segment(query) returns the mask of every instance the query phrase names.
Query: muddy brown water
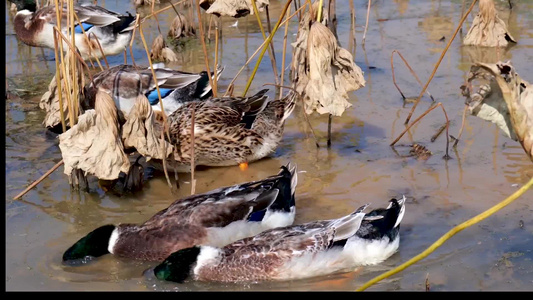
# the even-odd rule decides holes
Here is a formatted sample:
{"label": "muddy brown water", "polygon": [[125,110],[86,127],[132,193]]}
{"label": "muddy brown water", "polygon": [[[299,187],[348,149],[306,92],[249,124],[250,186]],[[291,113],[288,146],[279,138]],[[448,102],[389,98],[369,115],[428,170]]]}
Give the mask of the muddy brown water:
{"label": "muddy brown water", "polygon": [[[399,251],[382,264],[351,272],[295,281],[225,284],[188,281],[182,284],[161,282],[143,272],[156,264],[118,259],[107,255],[87,265],[75,267],[61,265],[61,256],[65,249],[94,228],[108,223],[143,222],[178,198],[190,194],[190,174],[181,174],[179,195],[171,194],[163,175],[151,178],[141,193],[120,197],[104,193],[92,179],[90,193],[72,192],[61,167],[17,202],[11,199],[61,159],[56,135],[45,130],[41,124],[45,114],[37,105],[55,71],[54,51],[28,47],[20,43],[13,34],[12,17],[6,14],[6,74],[9,87],[16,90],[21,97],[6,100],[6,230],[6,291],[259,291],[354,290],[372,278],[401,264],[423,251],[452,228],[504,200],[533,176],[533,165],[518,143],[506,138],[495,125],[471,116],[467,117],[463,136],[456,149],[450,148],[451,160],[444,160],[446,139],[442,134],[434,143],[429,140],[445,120],[439,107],[411,129],[393,149],[389,145],[401,132],[412,104],[404,102],[392,82],[390,59],[392,50],[399,50],[425,83],[459,20],[466,1],[373,1],[365,47],[361,43],[366,12],[366,1],[356,1],[356,46],[351,41],[349,1],[337,1],[338,34],[341,45],[355,55],[355,62],[365,71],[366,87],[349,94],[352,105],[342,116],[333,118],[333,137],[331,149],[326,149],[327,116],[311,115],[310,120],[322,146],[316,149],[300,108],[287,120],[283,142],[271,156],[251,164],[245,172],[233,167],[204,169],[196,172],[197,193],[245,181],[254,180],[277,173],[279,166],[290,161],[299,165],[296,223],[339,217],[366,203],[371,203],[373,207],[384,206],[390,198],[405,195],[408,199],[402,227]],[[369,287],[368,291],[425,291],[427,278],[431,291],[533,291],[533,194],[530,190],[506,207],[484,220],[456,234],[427,257],[404,270]],[[450,134],[456,136],[460,128],[464,103],[459,88],[477,54],[461,46],[460,40],[471,24],[473,16],[469,16],[461,32],[453,42],[428,89],[444,107],[450,119]],[[235,74],[263,41],[254,15],[239,19],[238,27],[230,27],[236,20],[221,17],[220,63],[226,67],[219,83],[219,90],[224,91]],[[499,53],[502,60],[511,60],[520,75],[527,80],[533,81],[533,1],[517,1],[510,13],[505,1],[496,1],[501,15],[519,44]],[[193,39],[179,53],[180,61],[167,66],[195,73],[204,69],[201,43]],[[399,85],[408,97],[417,97],[421,88],[396,55],[395,68]],[[274,80],[270,60],[265,56],[250,90],[250,94]],[[410,149],[404,146],[416,141],[434,153],[426,161],[404,156]],[[134,12],[133,1],[125,6],[123,1],[97,1],[101,5],[113,10]],[[133,43],[136,63],[148,63],[139,37]],[[281,66],[283,34],[283,29],[274,38],[278,70]],[[148,44],[157,36],[156,22],[152,20],[143,26]],[[238,78],[235,90],[240,93],[252,71],[255,60]],[[165,35],[174,13],[170,10],[158,16]],[[270,12],[273,24],[279,16],[283,2],[271,0]],[[432,106],[431,100],[424,95],[413,119]],[[288,36],[291,43],[295,38],[296,22],[291,22]],[[124,62],[122,55],[107,58],[112,65]],[[210,61],[214,60],[214,41],[208,45]]]}

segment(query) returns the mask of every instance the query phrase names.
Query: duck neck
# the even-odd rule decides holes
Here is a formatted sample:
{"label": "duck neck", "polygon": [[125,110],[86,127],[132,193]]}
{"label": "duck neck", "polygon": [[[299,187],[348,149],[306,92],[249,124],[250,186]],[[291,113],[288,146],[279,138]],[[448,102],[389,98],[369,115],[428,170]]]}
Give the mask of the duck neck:
{"label": "duck neck", "polygon": [[22,10],[17,13],[14,19],[14,29],[18,38],[23,42],[28,45],[33,46],[39,46],[35,39],[35,33],[40,31],[44,24],[39,20],[35,20],[28,25],[30,26],[26,26],[28,18],[30,18],[32,13],[28,10]]}

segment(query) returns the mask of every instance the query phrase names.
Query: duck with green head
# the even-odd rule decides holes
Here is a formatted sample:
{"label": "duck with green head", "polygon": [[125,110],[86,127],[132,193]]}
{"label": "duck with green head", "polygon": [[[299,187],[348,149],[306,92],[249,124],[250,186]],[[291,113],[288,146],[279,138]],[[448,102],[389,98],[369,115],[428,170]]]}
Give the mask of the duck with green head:
{"label": "duck with green head", "polygon": [[369,205],[365,205],[348,215],[337,219],[323,220],[270,229],[253,236],[236,241],[223,247],[199,245],[173,253],[152,270],[158,279],[180,283],[188,279],[203,281],[236,282],[243,282],[273,280],[291,280],[342,272],[351,271],[360,266],[382,263],[399,249],[399,229],[405,210],[405,197],[399,200],[392,199],[387,208],[377,209],[365,214],[363,210]]}
{"label": "duck with green head", "polygon": [[208,245],[220,247],[238,239],[254,235],[266,229],[293,224],[295,212],[295,190],[297,183],[296,167],[289,164],[281,167],[279,174],[259,180],[216,189],[206,193],[193,195],[176,201],[168,207],[141,224],[104,225],[87,234],[64,252],[63,262],[70,265],[83,264],[93,259],[110,253],[118,257],[131,259],[151,261],[162,261],[173,252],[198,245]]}

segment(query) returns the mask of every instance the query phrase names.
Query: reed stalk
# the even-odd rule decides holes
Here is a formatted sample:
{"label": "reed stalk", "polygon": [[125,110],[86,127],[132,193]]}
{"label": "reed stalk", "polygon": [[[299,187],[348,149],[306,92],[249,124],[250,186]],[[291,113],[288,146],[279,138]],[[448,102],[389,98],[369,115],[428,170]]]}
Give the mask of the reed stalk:
{"label": "reed stalk", "polygon": [[282,61],[282,67],[280,81],[279,94],[281,99],[283,92],[284,77],[285,71],[285,66],[287,47],[288,27],[288,23],[287,21],[289,17],[290,12],[289,8],[289,13],[286,18],[283,44]]}
{"label": "reed stalk", "polygon": [[217,75],[218,67],[218,57],[219,45],[218,47],[219,39],[219,30],[218,23],[219,19],[215,20],[215,50],[214,69],[215,75],[213,79],[213,83],[214,83],[212,87],[213,91],[213,95],[217,95],[218,93],[218,84],[217,86],[218,80],[218,73]]}
{"label": "reed stalk", "polygon": [[62,131],[65,132],[66,130],[66,125],[64,113],[63,109],[64,109],[62,94],[61,76],[59,62],[59,58],[58,49],[59,51],[57,36],[57,34],[54,30],[53,34],[54,38],[54,47],[55,45],[54,52],[55,56],[56,72],[56,80],[58,95],[59,104],[60,108],[59,110],[60,114],[60,118],[62,127]]}
{"label": "reed stalk", "polygon": [[195,178],[195,104],[193,101],[191,109],[191,164],[191,195],[195,194],[196,179]]}
{"label": "reed stalk", "polygon": [[62,160],[55,165],[38,179],[31,184],[24,190],[13,198],[13,200],[17,200],[18,199],[24,195],[30,190],[38,184],[47,177],[58,168],[62,165],[63,165],[64,161]]}
{"label": "reed stalk", "polygon": [[[232,80],[228,86],[228,88],[225,93],[225,95],[229,95],[229,91],[233,86],[237,78],[244,69],[252,60],[259,51],[267,44],[267,40],[264,40],[262,43],[256,50],[248,59],[246,62],[237,73]],[[297,14],[304,8],[306,7],[307,3],[306,3],[297,10],[284,21],[280,24],[280,26],[285,24],[292,18]]]}
{"label": "reed stalk", "polygon": [[[272,41],[270,41],[268,50],[270,59],[271,61],[273,71],[276,84],[279,84],[278,77],[278,72],[275,58],[274,49]],[[256,5],[256,0],[251,0],[252,4],[254,13],[264,40],[268,39],[267,38],[260,18],[259,12]]]}
{"label": "reed stalk", "polygon": [[247,92],[250,87],[253,80],[258,69],[265,52],[268,48],[268,44],[272,39],[280,25],[292,1],[293,0],[287,0],[287,1],[277,22],[271,33],[267,39],[263,44],[262,50],[254,68],[250,77],[247,83],[244,91],[242,96],[245,97]]}
{"label": "reed stalk", "polygon": [[368,0],[368,5],[367,10],[366,21],[363,35],[362,42],[363,46],[365,43],[366,35],[368,27],[369,19],[370,10],[371,4],[371,0]]}
{"label": "reed stalk", "polygon": [[[400,89],[396,82],[393,61],[394,53],[397,53],[403,61],[411,73],[415,78],[421,87],[423,87],[423,85],[419,78],[415,72],[408,63],[406,59],[403,56],[398,50],[393,50],[391,54],[391,66],[393,82],[396,88],[397,88],[401,95],[404,100],[406,99],[405,95],[403,93]],[[431,99],[435,102],[435,100],[429,91],[430,90],[426,90],[426,92]]]}
{"label": "reed stalk", "polygon": [[204,34],[205,34],[201,17],[201,14],[199,2],[201,0],[197,0],[196,3],[197,14],[199,26],[200,36],[201,41],[204,54],[204,59],[206,67],[206,70],[208,74],[209,82],[212,88],[213,93],[213,97],[217,98],[216,88],[214,85],[213,79],[211,75],[208,59],[208,55],[206,45],[205,38]]}
{"label": "reed stalk", "polygon": [[452,37],[448,42],[445,48],[441,54],[429,78],[414,104],[407,118],[403,124],[408,124],[411,118],[413,113],[429,85],[435,74],[439,66],[451,44],[455,38],[459,30],[467,17],[473,9],[475,5],[478,0],[473,0],[471,5],[467,12],[463,15]]}

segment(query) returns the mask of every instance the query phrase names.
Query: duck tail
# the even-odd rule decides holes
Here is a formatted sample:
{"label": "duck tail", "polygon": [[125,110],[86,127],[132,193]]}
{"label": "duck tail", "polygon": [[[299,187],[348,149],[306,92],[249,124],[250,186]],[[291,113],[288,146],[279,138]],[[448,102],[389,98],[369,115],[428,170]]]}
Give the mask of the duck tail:
{"label": "duck tail", "polygon": [[290,162],[286,165],[281,167],[281,169],[277,176],[280,176],[274,187],[279,191],[276,198],[274,202],[269,208],[270,211],[280,211],[284,212],[289,213],[294,210],[295,204],[295,191],[297,184],[298,179],[297,176],[297,166],[293,164],[292,166]]}
{"label": "duck tail", "polygon": [[336,242],[340,241],[344,241],[353,236],[357,233],[365,216],[364,209],[370,205],[367,204],[360,207],[351,214],[336,220],[329,226],[335,227],[335,236],[333,241]]}
{"label": "duck tail", "polygon": [[132,15],[128,12],[128,15],[119,16],[120,20],[114,23],[113,24],[113,33],[121,33],[130,32],[134,29],[136,21],[136,17]]}

